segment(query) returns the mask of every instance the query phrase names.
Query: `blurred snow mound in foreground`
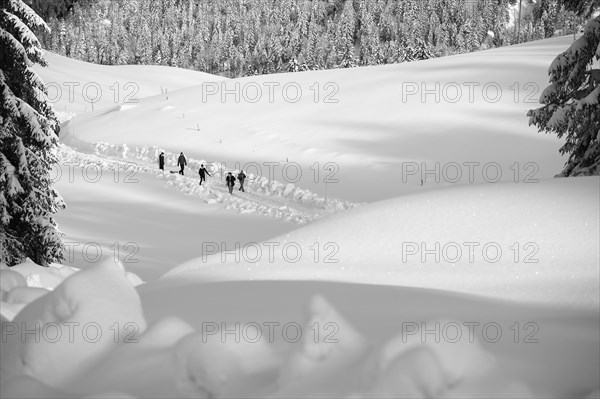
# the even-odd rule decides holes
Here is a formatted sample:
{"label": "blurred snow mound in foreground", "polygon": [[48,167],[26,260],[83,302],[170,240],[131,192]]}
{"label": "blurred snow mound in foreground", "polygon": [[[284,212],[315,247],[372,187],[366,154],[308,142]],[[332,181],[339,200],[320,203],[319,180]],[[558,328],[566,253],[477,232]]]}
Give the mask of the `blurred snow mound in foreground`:
{"label": "blurred snow mound in foreground", "polygon": [[[506,376],[495,363],[494,357],[475,342],[462,337],[457,344],[423,342],[402,332],[381,342],[370,342],[322,296],[312,296],[302,329],[309,332],[314,323],[332,323],[339,330],[333,342],[325,333],[319,336],[307,334],[291,349],[283,351],[264,341],[253,343],[207,338],[205,331],[197,331],[179,317],[165,317],[148,325],[141,308],[139,296],[119,263],[104,262],[70,276],[52,291],[31,302],[10,321],[2,319],[2,354],[1,365],[2,397],[24,396],[47,397],[59,395],[63,397],[214,397],[251,396],[294,397],[311,395],[345,397],[395,397],[460,396],[477,394],[526,397],[531,394],[524,384]],[[23,288],[23,280],[10,273],[10,283]],[[490,393],[488,385],[490,379],[497,382]]]}

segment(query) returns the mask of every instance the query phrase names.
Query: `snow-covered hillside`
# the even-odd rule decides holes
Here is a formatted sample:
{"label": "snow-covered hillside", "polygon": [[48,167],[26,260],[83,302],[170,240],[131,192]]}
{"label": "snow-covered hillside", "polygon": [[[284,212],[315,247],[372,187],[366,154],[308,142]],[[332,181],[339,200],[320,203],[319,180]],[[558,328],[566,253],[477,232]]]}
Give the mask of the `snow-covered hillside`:
{"label": "snow-covered hillside", "polygon": [[[0,397],[9,397],[546,397],[598,397],[600,365],[599,286],[600,178],[552,179],[564,162],[557,152],[562,142],[528,127],[525,115],[545,86],[548,65],[573,39],[565,37],[476,53],[399,65],[265,76],[231,80],[171,68],[95,66],[48,54],[49,68],[36,70],[46,82],[76,82],[76,90],[93,81],[106,88],[93,110],[83,94],[57,103],[57,111],[70,120],[61,127],[60,165],[52,172],[68,207],[56,217],[69,249],[67,262],[44,269],[29,262],[10,269],[0,264],[2,333],[0,365]],[[246,192],[227,193],[222,175],[243,168],[249,176]],[[122,90],[128,81],[140,86],[138,104],[114,98],[115,81]],[[173,173],[181,150],[189,157],[185,176]],[[200,187],[196,170],[200,164],[208,165],[213,175]],[[158,171],[158,152],[166,152],[166,171]],[[219,97],[225,87],[238,91]]]}
{"label": "snow-covered hillside", "polygon": [[122,66],[118,67],[92,64],[69,58],[49,52],[44,52],[49,68],[36,67],[36,71],[41,75],[48,88],[49,99],[53,104],[57,113],[63,117],[67,117],[124,103],[135,104],[142,98],[160,95],[175,90],[206,82],[217,82],[225,79],[221,77],[194,71],[161,66]]}
{"label": "snow-covered hillside", "polygon": [[452,188],[405,196],[369,205],[328,218],[258,244],[249,244],[236,254],[220,254],[213,245],[206,244],[203,256],[186,263],[167,273],[166,277],[205,280],[322,280],[418,287],[449,290],[517,301],[584,307],[596,310],[600,304],[600,290],[598,233],[600,229],[600,180],[596,176],[577,179],[557,179],[519,186],[509,183]]}
{"label": "snow-covered hillside", "polygon": [[[560,142],[556,137],[538,134],[535,128],[527,126],[526,111],[534,106],[548,82],[547,69],[556,54],[568,46],[573,37],[562,37],[515,46],[413,63],[362,68],[259,76],[218,82],[192,83],[186,88],[140,100],[139,104],[117,105],[80,116],[64,127],[63,140],[75,139],[90,143],[102,142],[133,147],[156,146],[174,153],[182,151],[195,158],[220,162],[233,169],[237,163],[265,176],[272,174],[278,180],[299,180],[302,186],[324,195],[327,181],[328,195],[355,202],[373,201],[421,190],[421,172],[435,170],[424,178],[427,186],[445,185],[450,180],[466,183],[500,179],[522,181],[527,176],[550,178],[559,171],[564,161],[557,152]],[[167,76],[159,78],[155,86],[167,85]],[[61,68],[62,63],[57,60],[54,67]],[[461,167],[456,173],[453,163]]]}

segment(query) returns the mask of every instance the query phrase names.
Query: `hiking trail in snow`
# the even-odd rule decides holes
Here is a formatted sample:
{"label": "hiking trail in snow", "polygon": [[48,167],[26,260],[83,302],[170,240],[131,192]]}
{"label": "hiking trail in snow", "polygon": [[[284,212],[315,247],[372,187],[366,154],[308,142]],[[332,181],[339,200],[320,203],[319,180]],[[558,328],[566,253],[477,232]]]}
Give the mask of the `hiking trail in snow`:
{"label": "hiking trail in snow", "polygon": [[[220,164],[191,158],[187,158],[186,176],[174,172],[178,171],[177,162],[178,154],[165,151],[165,171],[159,170],[157,160],[160,152],[158,147],[141,147],[130,148],[125,144],[117,146],[104,143],[95,143],[90,146],[90,153],[81,152],[65,144],[61,144],[58,150],[58,155],[61,163],[70,167],[86,168],[91,167],[105,171],[119,172],[124,180],[135,181],[135,176],[142,173],[164,180],[167,186],[189,195],[195,195],[206,204],[222,204],[226,209],[240,213],[247,213],[273,217],[289,222],[303,224],[340,211],[351,209],[360,205],[331,198],[327,199],[291,183],[286,183],[249,173],[244,184],[245,192],[238,191],[240,181],[236,181],[233,195],[229,194],[225,181],[226,174],[230,171],[237,177],[238,170],[224,170]],[[203,163],[211,174],[202,185],[199,185],[198,170]]]}

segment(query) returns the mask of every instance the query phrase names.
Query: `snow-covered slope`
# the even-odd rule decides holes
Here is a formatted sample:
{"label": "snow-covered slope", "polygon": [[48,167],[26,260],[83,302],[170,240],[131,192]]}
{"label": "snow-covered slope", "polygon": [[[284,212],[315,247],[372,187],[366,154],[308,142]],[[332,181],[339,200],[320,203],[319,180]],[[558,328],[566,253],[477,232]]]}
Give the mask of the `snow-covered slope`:
{"label": "snow-covered slope", "polygon": [[[556,137],[538,134],[535,128],[527,126],[526,111],[536,106],[538,97],[547,84],[547,69],[553,58],[570,44],[573,38],[563,37],[504,48],[412,63],[361,68],[261,76],[201,84],[172,92],[168,95],[143,99],[133,108],[116,106],[80,116],[64,128],[65,138],[71,136],[86,142],[104,142],[134,146],[154,145],[175,152],[183,151],[190,156],[224,162],[232,169],[237,161],[242,166],[256,161],[265,176],[269,172],[265,162],[280,162],[273,171],[280,181],[286,161],[300,164],[302,186],[324,194],[326,175],[340,181],[328,184],[329,195],[357,202],[376,200],[422,190],[419,173],[412,173],[413,162],[422,170],[434,170],[438,162],[438,179],[431,173],[425,179],[428,186],[448,184],[457,173],[449,163],[460,164],[459,183],[495,180],[498,172],[491,163],[500,164],[500,179],[522,181],[527,176],[546,178],[558,173],[564,161],[557,152],[560,142]],[[297,173],[295,167],[286,172],[295,180]],[[468,163],[475,163],[470,178]]]}
{"label": "snow-covered slope", "polygon": [[49,67],[43,68],[38,65],[34,69],[41,76],[48,87],[49,97],[59,115],[65,117],[126,103],[132,105],[137,103],[142,98],[159,95],[183,88],[207,82],[223,81],[222,77],[194,71],[162,66],[144,66],[140,65],[122,66],[109,66],[92,64],[45,51],[44,55]]}
{"label": "snow-covered slope", "polygon": [[448,290],[512,300],[595,308],[600,307],[600,248],[598,242],[600,227],[600,180],[597,176],[574,179],[555,179],[534,184],[515,185],[509,183],[440,189],[371,204],[319,221],[259,244],[250,244],[239,250],[237,258],[229,253],[225,256],[208,246],[205,255],[171,270],[165,277],[207,280],[326,280],[398,285]]}
{"label": "snow-covered slope", "polygon": [[[58,226],[66,235],[63,241],[67,247],[66,264],[79,268],[86,268],[103,259],[120,260],[128,270],[138,274],[145,281],[155,280],[166,271],[180,263],[200,255],[203,242],[216,242],[228,245],[238,242],[244,242],[250,237],[260,241],[291,230],[297,225],[289,221],[294,215],[293,201],[282,211],[283,204],[275,203],[267,193],[262,197],[249,192],[246,197],[225,195],[226,189],[219,177],[209,178],[202,188],[198,184],[198,177],[164,173],[155,166],[134,158],[79,153],[63,145],[59,152],[61,160],[59,167],[53,171],[56,187],[67,202],[67,209],[57,215]],[[303,207],[298,202],[301,216]]]}

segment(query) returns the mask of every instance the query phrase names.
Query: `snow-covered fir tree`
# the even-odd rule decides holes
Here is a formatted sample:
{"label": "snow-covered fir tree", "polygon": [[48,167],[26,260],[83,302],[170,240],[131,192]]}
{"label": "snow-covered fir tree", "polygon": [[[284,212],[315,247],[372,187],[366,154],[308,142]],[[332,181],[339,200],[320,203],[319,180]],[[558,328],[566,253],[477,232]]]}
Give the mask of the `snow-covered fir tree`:
{"label": "snow-covered fir tree", "polygon": [[63,244],[52,215],[64,206],[63,200],[54,188],[50,172],[52,167],[57,161],[55,151],[58,141],[57,135],[59,125],[49,102],[45,85],[31,67],[36,63],[46,66],[40,44],[31,29],[48,29],[44,21],[21,0],[0,0],[0,91],[0,218],[1,222],[0,249],[1,261],[9,265],[17,264],[27,257],[42,265],[63,259]]}
{"label": "snow-covered fir tree", "polygon": [[343,7],[341,17],[338,34],[336,39],[338,50],[338,67],[347,68],[357,67],[355,55],[354,40],[356,26],[356,22],[353,4],[352,2],[346,2]]}
{"label": "snow-covered fir tree", "polygon": [[568,154],[569,158],[559,176],[568,176],[600,174],[600,69],[593,67],[594,60],[600,60],[600,16],[590,20],[585,26],[583,35],[574,42],[567,50],[556,57],[549,68],[550,84],[543,92],[540,99],[543,107],[528,111],[529,123],[537,126],[540,131],[555,133],[560,137],[566,136],[566,141],[560,150],[560,154]]}

